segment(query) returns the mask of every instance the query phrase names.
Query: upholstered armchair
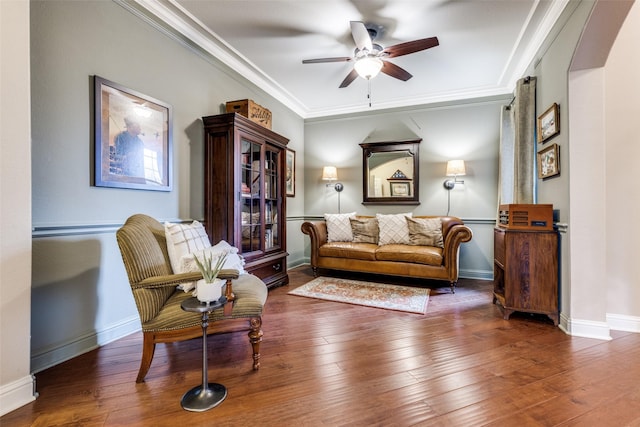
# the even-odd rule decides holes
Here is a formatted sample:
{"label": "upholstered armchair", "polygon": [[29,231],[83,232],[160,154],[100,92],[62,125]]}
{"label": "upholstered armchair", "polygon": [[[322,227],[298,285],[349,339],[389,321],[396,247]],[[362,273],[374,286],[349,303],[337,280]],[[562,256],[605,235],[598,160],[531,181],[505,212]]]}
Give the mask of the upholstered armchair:
{"label": "upholstered armchair", "polygon": [[[130,217],[116,233],[118,243],[140,318],[143,335],[143,349],[141,363],[136,382],[143,382],[151,365],[156,344],[186,340],[202,336],[201,314],[181,310],[181,302],[192,295],[176,288],[177,284],[202,279],[201,273],[184,273],[174,274],[168,254],[164,226],[156,220],[143,214],[137,214]],[[247,331],[253,351],[253,370],[260,368],[260,345],[263,335],[261,327],[263,307],[267,298],[267,287],[258,277],[248,274],[238,275],[237,270],[222,270],[218,278],[227,279],[226,289],[222,289],[229,301],[225,307],[212,312],[209,317],[208,334]]]}

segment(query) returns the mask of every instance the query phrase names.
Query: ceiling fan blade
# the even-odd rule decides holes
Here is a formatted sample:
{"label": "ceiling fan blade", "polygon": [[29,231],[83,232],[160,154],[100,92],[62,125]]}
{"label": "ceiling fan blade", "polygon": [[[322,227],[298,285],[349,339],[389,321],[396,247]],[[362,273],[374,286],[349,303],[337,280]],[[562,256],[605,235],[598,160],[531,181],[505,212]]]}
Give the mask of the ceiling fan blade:
{"label": "ceiling fan blade", "polygon": [[383,61],[383,66],[380,71],[390,76],[400,80],[405,81],[409,80],[413,75],[402,68],[390,62]]}
{"label": "ceiling fan blade", "polygon": [[304,64],[319,63],[340,62],[347,62],[352,60],[352,58],[350,57],[331,57],[327,58],[309,59],[301,61]]}
{"label": "ceiling fan blade", "polygon": [[344,88],[351,84],[358,76],[358,74],[354,68],[346,77],[340,85],[339,88]]}
{"label": "ceiling fan blade", "polygon": [[439,45],[438,37],[431,37],[429,38],[421,39],[402,43],[391,46],[384,49],[382,53],[385,53],[390,58],[409,54],[434,47]]}
{"label": "ceiling fan blade", "polygon": [[372,51],[372,41],[368,31],[363,22],[357,21],[350,21],[352,35],[356,45],[359,50],[367,49],[368,51]]}

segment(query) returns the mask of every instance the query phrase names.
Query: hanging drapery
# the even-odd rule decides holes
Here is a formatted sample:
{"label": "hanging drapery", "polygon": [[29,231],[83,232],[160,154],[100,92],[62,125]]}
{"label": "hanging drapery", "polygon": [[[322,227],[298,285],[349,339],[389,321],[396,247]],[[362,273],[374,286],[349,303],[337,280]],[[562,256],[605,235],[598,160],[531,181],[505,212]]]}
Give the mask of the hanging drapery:
{"label": "hanging drapery", "polygon": [[502,108],[499,159],[498,192],[498,204],[525,203],[535,203],[535,126],[536,122],[535,109],[536,77],[526,77],[517,82],[513,100],[511,104]]}
{"label": "hanging drapery", "polygon": [[501,120],[500,141],[499,156],[498,161],[499,165],[498,178],[498,205],[503,204],[512,203],[513,199],[514,167],[514,155],[513,155],[515,131],[514,130],[514,110],[510,104],[501,108]]}

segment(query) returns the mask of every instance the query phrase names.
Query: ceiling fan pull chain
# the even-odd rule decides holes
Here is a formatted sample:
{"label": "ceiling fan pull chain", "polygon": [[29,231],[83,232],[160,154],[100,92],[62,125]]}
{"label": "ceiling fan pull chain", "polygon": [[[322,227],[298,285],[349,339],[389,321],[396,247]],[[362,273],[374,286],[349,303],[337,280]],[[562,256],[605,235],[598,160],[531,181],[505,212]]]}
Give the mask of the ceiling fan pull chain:
{"label": "ceiling fan pull chain", "polygon": [[368,85],[368,95],[367,95],[369,102],[369,106],[371,109],[372,104],[371,91],[371,79],[367,79]]}

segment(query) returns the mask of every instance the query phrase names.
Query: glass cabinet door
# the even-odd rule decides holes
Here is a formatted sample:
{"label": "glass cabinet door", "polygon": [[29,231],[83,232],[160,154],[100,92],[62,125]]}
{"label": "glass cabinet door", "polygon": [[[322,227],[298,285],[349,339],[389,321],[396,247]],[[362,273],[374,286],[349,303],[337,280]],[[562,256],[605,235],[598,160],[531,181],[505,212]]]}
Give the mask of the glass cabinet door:
{"label": "glass cabinet door", "polygon": [[241,224],[240,228],[241,232],[241,252],[245,254],[248,253],[261,250],[261,226],[263,222],[261,214],[261,202],[264,186],[260,167],[261,161],[261,149],[262,145],[242,138],[241,143]]}
{"label": "glass cabinet door", "polygon": [[280,209],[279,201],[280,199],[279,195],[281,190],[278,185],[279,156],[280,152],[273,149],[268,145],[265,150],[265,199],[264,203],[265,207],[265,250],[267,251],[272,248],[279,246],[278,235],[278,222],[280,219],[278,213]]}

